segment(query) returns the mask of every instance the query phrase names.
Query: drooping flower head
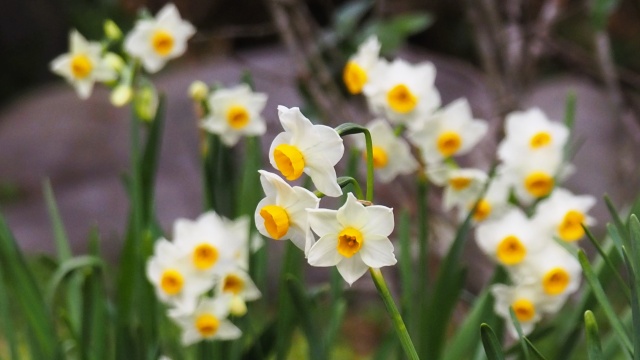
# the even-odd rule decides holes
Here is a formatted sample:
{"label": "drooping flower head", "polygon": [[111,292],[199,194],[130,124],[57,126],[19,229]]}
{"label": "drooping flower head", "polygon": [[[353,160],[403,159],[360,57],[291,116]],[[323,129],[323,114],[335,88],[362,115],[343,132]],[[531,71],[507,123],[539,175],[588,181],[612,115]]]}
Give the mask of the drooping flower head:
{"label": "drooping flower head", "polygon": [[501,264],[508,267],[517,266],[521,265],[527,258],[539,251],[551,239],[543,239],[539,236],[529,220],[521,210],[517,208],[512,208],[503,217],[481,223],[476,230],[476,240],[478,245],[483,252]]}
{"label": "drooping flower head", "polygon": [[434,85],[436,71],[434,65],[428,62],[413,65],[401,59],[397,59],[390,63],[380,61],[376,67],[371,71],[371,77],[363,89],[369,105],[373,113],[386,118],[395,123],[409,124],[430,115],[436,109],[440,106],[441,101],[439,93]]}
{"label": "drooping flower head", "polygon": [[174,4],[168,3],[158,12],[155,18],[147,19],[141,19],[137,21],[134,28],[127,36],[124,43],[125,50],[132,56],[140,59],[146,71],[154,73],[161,69],[166,63],[169,60],[179,57],[186,51],[187,41],[195,32],[195,28],[188,22],[183,20]]}
{"label": "drooping flower head", "polygon": [[230,340],[239,338],[242,334],[240,330],[232,323],[227,319],[230,309],[230,298],[226,296],[219,296],[212,299],[203,299],[199,304],[193,313],[176,316],[172,316],[173,320],[179,325],[182,330],[182,345],[187,346],[202,340]]}
{"label": "drooping flower head", "polygon": [[408,135],[409,140],[420,149],[424,160],[429,164],[434,164],[440,162],[444,159],[468,153],[486,134],[488,127],[485,121],[474,119],[469,105],[466,99],[462,98],[455,101],[438,111],[424,121],[415,123]]}
{"label": "drooping flower head", "polygon": [[343,193],[337,183],[337,178],[334,166],[343,157],[344,149],[343,140],[334,129],[323,125],[314,125],[300,112],[299,108],[295,107],[290,109],[279,105],[278,109],[280,121],[285,131],[277,135],[271,145],[269,152],[270,161],[273,167],[279,170],[286,179],[290,181],[296,180],[304,173],[308,174],[318,190],[328,196],[338,197]]}
{"label": "drooping flower head", "polygon": [[196,306],[198,297],[211,288],[214,283],[214,278],[194,271],[189,254],[181,247],[165,239],[159,239],[154,246],[154,254],[149,259],[147,263],[146,270],[147,277],[154,286],[158,297],[162,301],[177,308],[179,313],[190,313]]}
{"label": "drooping flower head", "polygon": [[258,203],[255,214],[255,223],[258,230],[262,235],[276,240],[289,239],[299,248],[307,254],[313,242],[313,237],[309,230],[307,210],[318,208],[320,200],[309,190],[296,186],[292,187],[275,174],[260,170],[260,178],[266,197]]}
{"label": "drooping flower head", "polygon": [[252,92],[251,88],[245,84],[240,84],[235,87],[227,89],[218,89],[210,95],[208,101],[211,114],[202,120],[201,126],[209,132],[219,135],[223,143],[228,146],[232,146],[236,144],[241,136],[256,136],[264,134],[266,130],[265,121],[260,114],[266,105],[267,95],[263,93]]}
{"label": "drooping flower head", "polygon": [[547,233],[549,237],[556,237],[566,242],[574,242],[581,239],[585,234],[582,225],[593,225],[595,220],[587,214],[596,201],[594,197],[588,195],[578,196],[574,195],[566,189],[558,188],[549,197],[538,204],[536,208],[536,213],[533,220],[537,226]]}
{"label": "drooping flower head", "polygon": [[55,58],[50,65],[51,71],[63,77],[73,85],[78,95],[81,99],[85,99],[89,97],[96,81],[101,82],[116,80],[117,74],[114,70],[103,57],[102,52],[102,47],[100,43],[87,41],[78,31],[74,30],[70,34],[70,51]]}
{"label": "drooping flower head", "polygon": [[361,93],[364,86],[369,80],[371,75],[371,72],[379,61],[380,43],[375,35],[371,35],[366,41],[359,46],[357,53],[352,56],[347,63],[343,71],[343,80],[349,92],[354,95]]}
{"label": "drooping flower head", "polygon": [[[383,183],[389,183],[399,175],[404,174],[409,174],[417,169],[418,164],[411,153],[408,143],[402,138],[395,135],[394,131],[386,121],[381,119],[377,119],[369,123],[367,127],[371,135],[373,147],[373,160],[375,173]],[[363,151],[363,156],[366,160],[366,145],[363,137],[358,137],[356,146]]]}
{"label": "drooping flower head", "polygon": [[394,219],[392,209],[384,206],[374,205],[366,207],[356,199],[354,195],[349,192],[346,203],[338,210],[320,209],[313,209],[307,210],[309,214],[309,223],[312,229],[320,238],[311,248],[308,255],[308,263],[313,266],[326,267],[335,265],[345,281],[351,284],[363,275],[369,267],[376,268],[393,265],[397,262],[393,252],[393,246],[388,237],[394,229]]}

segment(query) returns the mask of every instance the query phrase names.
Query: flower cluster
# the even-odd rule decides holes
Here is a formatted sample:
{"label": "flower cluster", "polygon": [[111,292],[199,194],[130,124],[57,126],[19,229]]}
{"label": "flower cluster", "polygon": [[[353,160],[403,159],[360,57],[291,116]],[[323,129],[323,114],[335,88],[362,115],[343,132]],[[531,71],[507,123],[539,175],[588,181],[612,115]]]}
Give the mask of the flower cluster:
{"label": "flower cluster", "polygon": [[[106,36],[100,41],[89,41],[74,29],[70,35],[70,51],[54,59],[50,65],[52,71],[63,77],[74,86],[79,97],[85,99],[90,96],[95,82],[102,82],[113,88],[110,101],[117,106],[123,106],[132,100],[135,95],[134,87],[141,87],[145,83],[138,78],[138,63],[142,65],[147,72],[154,73],[164,67],[167,61],[181,56],[186,50],[187,40],[195,34],[195,29],[189,22],[182,20],[175,5],[168,3],[154,17],[138,19],[132,31],[124,36],[116,24],[111,21],[105,22],[104,31]],[[142,93],[143,101],[146,95]]]}
{"label": "flower cluster", "polygon": [[197,220],[179,219],[174,222],[173,241],[162,238],[156,241],[153,254],[148,260],[146,270],[148,279],[154,286],[158,298],[170,307],[167,314],[182,328],[182,343],[188,345],[204,339],[216,339],[225,340],[238,338],[241,334],[240,330],[227,319],[229,315],[242,316],[247,312],[245,302],[258,299],[261,294],[247,273],[249,245],[249,218],[243,217],[233,221],[219,217],[215,212],[208,212],[201,215]]}
{"label": "flower cluster", "polygon": [[[435,168],[451,157],[466,154],[477,144],[487,131],[487,126],[485,122],[473,118],[467,99],[459,99],[442,108],[439,92],[434,85],[436,70],[433,64],[429,62],[411,64],[402,59],[396,59],[390,62],[379,57],[380,44],[375,37],[371,37],[360,46],[358,51],[348,62],[344,69],[343,76],[347,90],[353,94],[363,93],[372,113],[379,117],[366,126],[371,132],[373,143],[373,157],[377,175],[382,182],[391,182],[396,176],[416,172],[421,162]],[[405,128],[410,143],[418,149],[420,157],[419,161],[413,157],[409,145],[400,135]],[[357,145],[364,150],[364,142],[360,141]]]}
{"label": "flower cluster", "polygon": [[[259,202],[255,214],[255,222],[260,234],[275,240],[289,240],[304,252],[311,266],[335,266],[346,281],[351,284],[365,273],[368,268],[378,268],[396,263],[392,245],[388,237],[394,229],[393,209],[378,205],[366,206],[349,192],[345,204],[337,210],[319,208],[320,199],[315,193],[298,186],[291,186],[278,175],[261,170],[260,178],[266,197]],[[281,124],[285,131],[277,135],[270,146],[269,155],[271,164],[288,181],[297,180],[305,172],[322,195],[337,197],[343,194],[334,167],[342,157],[344,152],[343,140],[335,129],[322,125],[315,125],[301,113],[299,109],[280,106],[278,110]],[[314,232],[319,238],[316,242]]]}
{"label": "flower cluster", "polygon": [[[453,157],[469,153],[487,132],[487,123],[473,118],[467,99],[459,99],[441,108],[441,99],[434,85],[435,67],[427,61],[413,66],[400,58],[390,62],[379,58],[380,43],[373,36],[363,43],[344,68],[343,77],[347,90],[353,94],[363,93],[372,112],[388,121],[378,119],[368,125],[373,139],[373,159],[380,181],[391,182],[397,175],[412,173],[423,163],[428,180],[444,188],[443,206],[446,211],[457,209],[460,219],[465,219],[471,212],[472,222],[477,225],[476,236],[479,247],[499,264],[508,269],[513,286],[495,285],[492,290],[496,300],[496,312],[510,321],[509,307],[513,309],[525,333],[529,333],[542,315],[555,313],[579,286],[581,269],[575,257],[557,241],[570,245],[584,236],[582,225],[590,225],[594,221],[586,214],[596,201],[590,196],[577,196],[555,186],[571,173],[572,168],[565,160],[565,151],[570,132],[564,124],[550,121],[540,109],[510,113],[506,119],[504,140],[499,144],[497,155],[500,162],[493,177],[481,169],[459,167]],[[413,158],[407,143],[399,136],[405,130],[408,141],[420,151],[418,162]],[[357,144],[364,150],[364,141]],[[529,215],[520,209],[527,207]]]}

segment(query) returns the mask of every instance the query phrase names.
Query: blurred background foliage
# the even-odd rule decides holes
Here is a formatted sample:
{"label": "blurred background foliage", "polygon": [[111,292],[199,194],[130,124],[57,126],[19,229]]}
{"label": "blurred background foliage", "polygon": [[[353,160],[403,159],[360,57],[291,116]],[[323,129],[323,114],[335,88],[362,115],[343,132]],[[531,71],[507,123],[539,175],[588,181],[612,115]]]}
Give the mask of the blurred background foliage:
{"label": "blurred background foliage", "polygon": [[[76,28],[92,40],[101,35],[103,19],[112,18],[126,29],[134,17],[136,9],[147,7],[154,13],[164,4],[164,0],[9,0],[4,2],[0,18],[0,65],[3,72],[0,88],[0,107],[34,87],[55,80],[47,67],[50,60],[67,49],[68,28]],[[524,38],[529,37],[528,31],[536,31],[536,24],[546,4],[551,3],[562,9],[551,25],[553,45],[558,51],[548,51],[538,69],[542,75],[566,71],[590,72],[590,64],[584,57],[595,57],[594,40],[594,23],[604,27],[610,36],[613,57],[617,65],[635,74],[640,72],[640,2],[636,0],[602,1],[589,0],[512,1],[521,4],[515,19],[525,30]],[[358,11],[358,6],[365,9],[361,22],[373,19],[388,18],[400,14],[428,14],[430,16],[398,18],[385,24],[370,24],[364,31],[393,35],[407,31],[412,34],[409,39],[411,44],[436,52],[467,60],[479,67],[481,63],[475,43],[473,28],[469,20],[469,10],[476,2],[465,0],[402,0],[369,2],[371,6],[363,6],[367,1],[352,2],[341,0],[306,0],[309,12],[322,28],[326,28],[334,23],[337,9],[351,7],[350,11]],[[197,26],[199,33],[192,43],[189,55],[195,56],[226,53],[236,49],[278,42],[278,31],[271,18],[266,0],[176,0],[176,4],[185,17]],[[497,8],[499,15],[509,8]],[[343,11],[344,16],[353,15]]]}

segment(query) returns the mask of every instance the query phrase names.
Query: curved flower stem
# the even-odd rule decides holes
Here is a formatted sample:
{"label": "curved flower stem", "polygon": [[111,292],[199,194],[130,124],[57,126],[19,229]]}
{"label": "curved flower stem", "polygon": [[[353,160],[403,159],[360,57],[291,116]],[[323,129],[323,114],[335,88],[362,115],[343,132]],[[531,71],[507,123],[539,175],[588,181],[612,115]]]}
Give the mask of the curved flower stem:
{"label": "curved flower stem", "polygon": [[380,270],[381,269],[369,268],[369,271],[376,287],[379,293],[382,298],[388,313],[391,319],[403,349],[407,357],[412,360],[419,360],[416,350],[408,333],[407,329],[388,288],[385,280]]}

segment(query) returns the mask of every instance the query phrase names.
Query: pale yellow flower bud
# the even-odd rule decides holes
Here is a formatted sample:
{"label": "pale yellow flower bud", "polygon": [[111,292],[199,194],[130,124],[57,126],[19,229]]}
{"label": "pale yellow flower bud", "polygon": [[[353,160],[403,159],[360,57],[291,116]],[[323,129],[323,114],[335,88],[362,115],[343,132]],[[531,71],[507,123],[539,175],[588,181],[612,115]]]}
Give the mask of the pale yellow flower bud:
{"label": "pale yellow flower bud", "polygon": [[109,52],[104,55],[104,60],[109,67],[119,73],[124,69],[126,65],[123,59],[118,55],[112,52]]}
{"label": "pale yellow flower bud", "polygon": [[233,296],[231,300],[230,307],[230,313],[235,316],[240,317],[245,315],[247,311],[247,309],[245,301],[239,296]]}
{"label": "pale yellow flower bud", "polygon": [[121,39],[123,34],[122,33],[121,29],[111,20],[109,19],[104,22],[103,26],[104,32],[107,38],[114,41]]}
{"label": "pale yellow flower bud", "polygon": [[119,84],[121,85],[116,86],[112,92],[110,98],[112,104],[117,107],[121,107],[127,104],[132,100],[133,96],[133,91],[130,85]]}
{"label": "pale yellow flower bud", "polygon": [[193,100],[197,101],[201,101],[205,100],[208,95],[209,91],[208,87],[204,82],[200,81],[195,81],[190,85],[189,90],[189,95]]}
{"label": "pale yellow flower bud", "polygon": [[149,84],[142,87],[135,93],[134,103],[134,107],[136,114],[141,120],[146,121],[152,121],[156,114],[157,109],[159,100],[157,92],[153,86]]}

